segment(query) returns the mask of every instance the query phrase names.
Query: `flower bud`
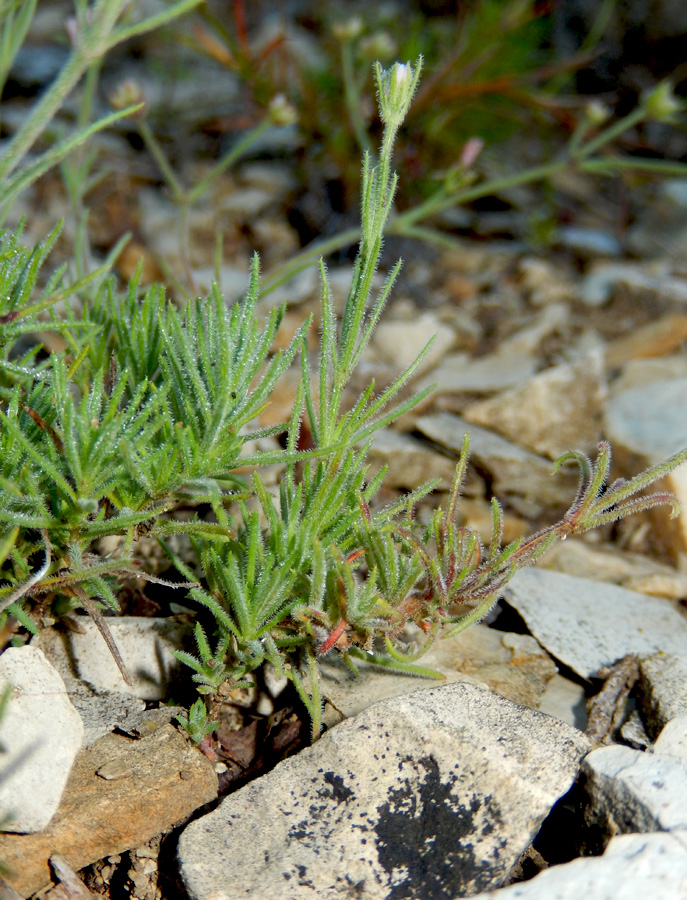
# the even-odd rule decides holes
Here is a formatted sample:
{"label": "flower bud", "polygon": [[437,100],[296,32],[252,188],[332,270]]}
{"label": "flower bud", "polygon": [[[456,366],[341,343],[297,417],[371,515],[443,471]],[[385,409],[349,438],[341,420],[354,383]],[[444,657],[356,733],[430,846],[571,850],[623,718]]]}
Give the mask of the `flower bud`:
{"label": "flower bud", "polygon": [[675,97],[671,83],[666,80],[659,83],[654,89],[643,94],[641,102],[648,119],[665,123],[675,122],[678,115],[684,110],[684,105]]}
{"label": "flower bud", "polygon": [[361,55],[369,60],[379,59],[380,60],[387,60],[392,58],[395,54],[397,49],[395,42],[388,31],[378,31],[360,40],[359,48]]}
{"label": "flower bud", "polygon": [[466,142],[461,151],[459,159],[460,165],[463,169],[469,169],[474,165],[484,147],[484,141],[477,137],[472,137]]}
{"label": "flower bud", "polygon": [[359,37],[363,30],[363,23],[361,17],[357,16],[353,16],[348,19],[337,22],[332,26],[332,33],[336,39],[343,42],[354,40]]}
{"label": "flower bud", "polygon": [[586,120],[589,125],[596,128],[604,124],[610,117],[611,113],[608,107],[602,102],[598,100],[593,100],[584,106],[584,115]]}
{"label": "flower bud", "polygon": [[[141,85],[136,81],[132,79],[126,79],[120,82],[108,98],[111,106],[115,109],[120,110],[133,106],[144,103],[145,99]],[[139,117],[143,115],[144,110],[142,108],[132,115]]]}
{"label": "flower bud", "polygon": [[268,114],[269,118],[274,125],[283,126],[291,125],[297,122],[298,118],[297,110],[288,100],[285,95],[280,93],[274,96],[270,101],[268,107]]}
{"label": "flower bud", "polygon": [[410,63],[395,63],[389,70],[384,70],[378,62],[375,68],[381,119],[390,129],[398,129],[406,116],[416,87],[419,80],[422,64],[422,57],[419,57],[414,70]]}

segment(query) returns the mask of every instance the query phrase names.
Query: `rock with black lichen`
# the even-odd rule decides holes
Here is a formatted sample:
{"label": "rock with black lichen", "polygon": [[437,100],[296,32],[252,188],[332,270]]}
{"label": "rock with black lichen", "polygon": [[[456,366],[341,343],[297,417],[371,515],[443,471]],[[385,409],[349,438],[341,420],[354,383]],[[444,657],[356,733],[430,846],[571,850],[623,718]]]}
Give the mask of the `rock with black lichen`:
{"label": "rock with black lichen", "polygon": [[217,809],[189,825],[180,837],[178,853],[182,879],[192,900],[245,897],[290,900],[363,896],[368,900],[442,900],[500,886],[554,804],[571,786],[590,743],[579,731],[551,717],[513,703],[476,685],[452,684],[382,701],[332,729],[316,744],[225,799]]}

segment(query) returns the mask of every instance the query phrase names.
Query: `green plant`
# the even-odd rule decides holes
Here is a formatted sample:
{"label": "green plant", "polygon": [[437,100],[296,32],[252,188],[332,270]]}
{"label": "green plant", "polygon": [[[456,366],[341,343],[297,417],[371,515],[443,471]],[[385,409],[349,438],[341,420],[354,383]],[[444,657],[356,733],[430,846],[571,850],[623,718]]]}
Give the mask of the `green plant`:
{"label": "green plant", "polygon": [[[387,412],[387,407],[418,365],[423,355],[387,390],[377,396],[371,383],[351,410],[342,410],[343,390],[374,329],[399,268],[395,267],[377,299],[371,300],[370,287],[396,185],[390,166],[393,143],[420,71],[397,65],[385,74],[378,65],[376,74],[385,132],[378,163],[373,167],[367,154],[363,168],[362,237],[350,293],[340,326],[335,321],[324,266],[322,273],[322,335],[316,372],[311,375],[306,348],[302,355],[303,377],[287,432],[287,471],[276,503],[256,473],[252,479],[260,510],[240,504],[240,520],[232,537],[213,535],[195,541],[205,586],[192,589],[191,597],[211,611],[218,638],[214,650],[200,625],[196,630],[199,658],[185,652],[177,655],[194,669],[200,692],[212,695],[227,678],[237,685],[266,660],[292,680],[311,715],[314,736],[320,729],[319,657],[336,649],[354,670],[356,658],[430,678],[438,675],[416,662],[444,629],[453,634],[480,620],[495,602],[503,586],[519,568],[534,563],[554,542],[653,506],[675,502],[668,494],[636,495],[687,458],[687,450],[630,481],[617,481],[605,490],[610,464],[610,448],[602,443],[596,464],[577,452],[562,456],[555,469],[572,460],[581,467],[581,487],[569,511],[558,523],[502,548],[502,512],[494,500],[492,546],[484,548],[475,532],[457,525],[456,514],[470,447],[466,438],[445,513],[441,508],[425,528],[415,521],[413,505],[433,487],[427,484],[401,502],[372,511],[372,505],[385,473],[366,482],[365,463],[369,435],[418,401],[416,397]],[[410,621],[428,635],[420,649],[409,653],[402,634]],[[303,419],[315,447],[309,457],[295,452]],[[219,523],[232,528],[224,510],[216,508]],[[195,574],[178,563],[189,579]]]}
{"label": "green plant", "polygon": [[[136,280],[120,295],[113,281],[99,283],[95,295],[80,296],[58,271],[37,301],[30,301],[40,266],[55,235],[31,252],[20,248],[15,238],[5,235],[0,252],[0,478],[0,620],[11,614],[32,631],[36,612],[48,605],[55,616],[79,607],[91,614],[127,677],[100,609],[117,607],[118,579],[145,576],[133,554],[139,535],[189,534],[197,555],[195,568],[169,553],[191,588],[191,597],[208,611],[212,634],[196,623],[197,656],[181,650],[176,655],[192,668],[200,693],[213,695],[226,680],[239,687],[266,661],[291,680],[310,713],[314,737],[320,732],[319,657],[337,651],[354,670],[358,659],[427,677],[438,676],[417,661],[443,630],[459,631],[482,618],[516,570],[535,561],[555,541],[673,499],[668,494],[636,495],[687,458],[687,450],[629,481],[616,481],[606,489],[611,450],[602,443],[596,464],[575,451],[560,457],[556,469],[572,460],[583,475],[577,497],[563,520],[527,538],[501,547],[501,509],[495,500],[492,544],[486,549],[473,531],[457,525],[456,515],[469,449],[466,439],[447,505],[424,527],[414,514],[415,504],[435,486],[428,483],[397,502],[380,507],[374,502],[386,472],[367,478],[366,459],[372,435],[425,397],[398,398],[430,346],[390,386],[378,393],[372,381],[349,408],[344,393],[380,318],[401,264],[397,264],[376,296],[372,285],[398,182],[391,165],[394,143],[419,79],[421,64],[374,68],[384,131],[378,161],[364,154],[361,241],[342,321],[337,320],[322,262],[321,344],[314,360],[309,357],[306,320],[285,351],[271,350],[284,310],[273,310],[261,324],[256,312],[259,290],[257,258],[246,297],[228,309],[217,289],[177,310],[156,285],[141,297]],[[252,428],[280,377],[299,356],[301,380],[288,423],[268,429]],[[68,350],[43,357],[38,346],[20,350],[18,340],[43,327],[60,328]],[[196,741],[211,730],[201,700],[181,723]],[[245,442],[281,431],[285,450],[245,455]],[[215,517],[181,522],[173,514],[180,502],[210,504]],[[279,461],[287,464],[276,498],[261,479],[259,466]],[[109,557],[97,553],[97,540],[120,534],[121,548]],[[418,649],[409,648],[404,629],[412,622],[426,638]],[[255,466],[250,482],[236,475],[237,468]],[[61,317],[53,311],[57,297],[66,303]],[[298,450],[301,435],[307,431],[309,450]]]}
{"label": "green plant", "polygon": [[[4,318],[6,344],[0,366],[12,383],[1,392],[5,402],[0,410],[0,542],[6,585],[0,589],[0,612],[9,609],[29,628],[35,629],[19,601],[53,596],[59,613],[77,605],[87,609],[109,637],[94,600],[117,608],[112,579],[137,572],[129,552],[138,532],[212,531],[219,527],[200,523],[182,524],[162,518],[183,498],[214,499],[238,483],[231,470],[252,460],[239,457],[246,442],[272,431],[247,429],[298,350],[306,325],[299,331],[291,348],[266,360],[283,313],[276,309],[260,327],[254,311],[258,293],[257,262],[246,301],[228,310],[217,290],[205,301],[191,302],[181,314],[165,299],[161,288],[152,288],[139,303],[135,282],[124,298],[117,295],[111,282],[103,286],[94,303],[86,306],[79,322],[70,314],[65,323],[71,352],[34,365],[36,347],[17,364],[8,359],[18,331],[16,302],[29,296],[47,247],[40,247],[21,265],[7,265],[0,273],[9,310]],[[116,558],[101,559],[91,551],[94,540],[113,534],[126,535],[123,550]],[[48,304],[47,300],[33,305],[21,328],[36,327],[35,313]],[[43,560],[38,569],[34,560],[38,552]],[[54,278],[48,287],[54,292],[58,285]],[[274,461],[260,455],[254,462]]]}
{"label": "green plant", "polygon": [[202,699],[198,698],[190,707],[188,715],[182,714],[176,715],[176,720],[187,733],[194,743],[200,744],[205,737],[212,733],[219,723],[215,721],[208,720],[206,707]]}

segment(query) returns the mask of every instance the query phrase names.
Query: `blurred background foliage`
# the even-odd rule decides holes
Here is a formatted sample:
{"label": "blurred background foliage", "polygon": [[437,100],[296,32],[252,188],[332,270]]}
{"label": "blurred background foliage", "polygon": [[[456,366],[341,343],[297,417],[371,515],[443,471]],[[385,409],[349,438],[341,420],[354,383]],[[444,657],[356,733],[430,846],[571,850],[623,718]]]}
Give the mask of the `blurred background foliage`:
{"label": "blurred background foliage", "polygon": [[[357,223],[360,150],[375,147],[381,129],[375,110],[371,62],[425,58],[423,80],[398,143],[395,165],[405,174],[396,204],[399,213],[417,207],[438,191],[501,180],[565,155],[571,138],[593,112],[600,126],[629,114],[662,79],[669,77],[678,98],[687,92],[687,5],[681,0],[392,0],[376,4],[309,0],[207,0],[182,18],[112,49],[89,74],[83,95],[66,104],[56,130],[112,113],[111,99],[126,81],[120,104],[146,102],[142,114],[118,120],[112,127],[144,159],[134,177],[149,183],[156,178],[182,208],[182,233],[188,210],[214,182],[196,168],[219,159],[224,172],[239,159],[287,158],[296,180],[284,211],[302,246],[345,232]],[[9,73],[3,96],[2,138],[11,136],[22,107],[49,86],[68,56],[70,1],[38,2],[35,22]],[[492,212],[519,210],[528,222],[516,237],[535,245],[547,245],[560,222],[575,222],[579,204],[574,191],[561,199],[550,178],[534,194],[518,195],[505,188],[469,201],[469,210]],[[603,148],[604,158],[687,161],[685,128],[654,119],[636,122]],[[635,189],[656,180],[655,174],[626,167],[615,173],[612,189],[598,177],[599,196],[611,204],[605,225],[622,232],[643,200]],[[92,153],[73,158],[61,171],[75,217],[83,221],[86,206],[95,206],[107,173]],[[128,212],[135,200],[106,198],[122,226],[102,228],[92,215],[94,245],[103,258],[137,222]],[[474,223],[456,208],[431,222],[449,235],[470,236]],[[132,0],[127,14],[132,21],[170,7],[167,0]],[[484,236],[513,237],[512,233],[490,227]],[[270,263],[270,250],[251,234],[253,242]]]}

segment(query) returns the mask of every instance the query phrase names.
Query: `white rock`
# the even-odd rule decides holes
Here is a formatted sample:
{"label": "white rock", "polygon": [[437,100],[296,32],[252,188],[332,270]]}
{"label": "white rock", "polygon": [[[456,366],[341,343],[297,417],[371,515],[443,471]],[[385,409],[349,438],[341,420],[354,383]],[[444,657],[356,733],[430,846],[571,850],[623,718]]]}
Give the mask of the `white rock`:
{"label": "white rock", "polygon": [[643,291],[650,291],[662,297],[680,302],[687,302],[687,285],[683,279],[671,277],[667,274],[656,274],[649,271],[647,267],[623,262],[598,264],[583,280],[580,291],[581,300],[590,306],[600,306],[609,300],[618,284]]}
{"label": "white rock", "polygon": [[553,656],[584,678],[593,678],[602,666],[610,665],[628,654],[648,654],[661,650],[678,654],[687,653],[687,621],[669,601],[606,584],[551,571],[538,569],[524,569],[517,573],[504,589],[504,599],[519,612],[533,635]]}
{"label": "white rock", "polygon": [[542,341],[552,332],[561,327],[567,326],[570,314],[568,305],[564,302],[552,302],[547,304],[527,326],[503,340],[500,344],[498,354],[518,355],[538,358]]}
{"label": "white rock", "polygon": [[640,676],[639,697],[648,733],[655,739],[670,720],[687,714],[687,650],[684,646],[677,654],[659,653],[640,659],[639,664]]}
{"label": "white rock", "polygon": [[681,830],[687,830],[687,770],[680,760],[619,745],[600,747],[588,755],[583,762],[582,770],[586,777],[585,788],[591,800],[591,807],[586,812],[610,834],[620,833]]}
{"label": "white rock", "polygon": [[584,256],[619,256],[622,252],[622,246],[615,236],[608,232],[599,229],[571,226],[562,226],[556,231],[556,236],[562,245],[570,248]]}
{"label": "white rock", "polygon": [[[654,382],[648,385],[638,385],[621,392],[614,393],[607,405],[605,430],[612,443],[640,460],[640,464],[652,465],[658,463],[687,446],[687,417],[685,413],[685,399],[687,395],[687,378],[683,377]],[[683,463],[665,477],[659,486],[673,493],[679,502],[681,511],[674,523],[667,523],[665,527],[668,535],[678,551],[687,551],[687,463]]]}
{"label": "white rock", "polygon": [[229,215],[233,215],[243,222],[248,221],[253,217],[257,217],[268,207],[275,202],[275,194],[270,190],[255,186],[235,187],[229,192],[224,192],[218,205],[221,210]]}
{"label": "white rock", "polygon": [[161,700],[168,697],[171,682],[177,677],[182,667],[171,651],[182,648],[184,637],[189,634],[189,626],[166,618],[118,617],[107,618],[107,624],[131,677],[133,685],[128,687],[93,621],[87,616],[77,617],[82,633],[71,631],[65,634],[45,629],[32,643],[41,647],[69,685],[76,679],[85,681],[97,690],[113,691],[131,694],[145,700]]}
{"label": "white rock", "polygon": [[543,563],[544,567],[579,577],[616,584],[634,591],[675,600],[687,599],[687,573],[677,571],[674,567],[658,561],[643,554],[619,551],[613,546],[595,546],[583,540],[575,539],[557,543],[548,552]]}
{"label": "white rock", "polygon": [[683,766],[687,769],[687,715],[681,715],[667,723],[661,732],[653,747],[653,752],[660,755],[674,758],[682,762]]}
{"label": "white rock", "polygon": [[621,727],[619,732],[623,742],[634,749],[645,751],[651,749],[651,742],[647,734],[642,718],[637,709],[633,709],[628,717]]}
{"label": "white rock", "polygon": [[458,392],[471,392],[484,394],[521,384],[534,374],[536,367],[536,361],[533,356],[525,356],[518,350],[492,354],[474,359],[464,352],[450,354],[444,357],[440,364],[418,383],[418,391],[422,390],[431,385],[436,385],[436,395]]}
{"label": "white rock", "polygon": [[682,834],[653,833],[622,835],[612,838],[603,856],[582,858],[544,870],[532,880],[495,891],[473,895],[472,900],[586,900],[636,900],[647,896],[654,900],[687,900],[687,841]]}
{"label": "white rock", "polygon": [[434,337],[434,342],[418,371],[423,371],[437,364],[454,344],[455,334],[452,328],[440,320],[433,312],[423,312],[416,315],[412,320],[404,321],[392,320],[382,321],[375,331],[372,343],[388,362],[404,369],[412,364],[429,341]]}
{"label": "white rock", "polygon": [[614,392],[608,400],[606,415],[606,432],[610,440],[643,457],[650,463],[656,463],[687,446],[687,417],[685,413],[685,399],[687,395],[687,378],[679,377],[646,384],[640,384],[620,392]]}
{"label": "white rock", "polygon": [[340,900],[344,896],[378,900],[393,898],[457,897],[500,884],[555,802],[571,785],[589,742],[575,729],[471,685],[455,684],[384,701],[328,731],[320,741],[225,799],[216,810],[190,824],[181,835],[178,852],[182,879],[192,900],[228,900],[236,897]]}
{"label": "white rock", "polygon": [[278,197],[298,188],[298,182],[291,167],[278,161],[259,161],[248,162],[242,165],[237,176],[238,180],[247,185],[260,188],[267,191],[274,197]]}
{"label": "white rock", "polygon": [[520,386],[466,407],[463,414],[467,421],[489,428],[530,451],[555,459],[570,449],[593,450],[601,435],[604,372],[601,352],[595,352],[573,363],[556,366],[539,373]]}
{"label": "white rock", "polygon": [[0,817],[11,816],[10,821],[2,823],[1,830],[22,833],[34,833],[46,828],[58,807],[75,759],[82,745],[85,726],[70,701],[62,678],[39,649],[29,646],[7,648],[0,658],[0,690],[11,684],[12,690],[0,724],[0,743],[5,751],[0,757]]}

